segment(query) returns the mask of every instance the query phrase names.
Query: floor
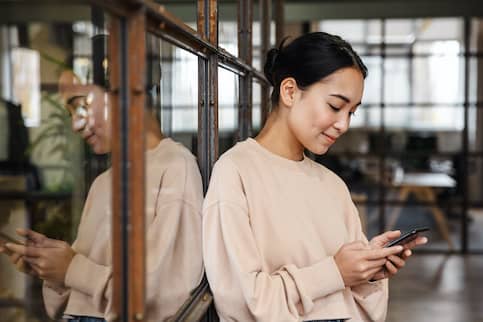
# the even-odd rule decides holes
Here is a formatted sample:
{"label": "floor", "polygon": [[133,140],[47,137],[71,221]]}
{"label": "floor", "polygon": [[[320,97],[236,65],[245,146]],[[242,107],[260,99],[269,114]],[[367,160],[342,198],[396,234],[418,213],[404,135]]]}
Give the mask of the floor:
{"label": "floor", "polygon": [[407,262],[407,266],[396,276],[390,281],[390,301],[387,322],[425,322],[429,321],[446,322],[483,322],[483,255],[454,255],[450,256],[444,255],[415,255]]}

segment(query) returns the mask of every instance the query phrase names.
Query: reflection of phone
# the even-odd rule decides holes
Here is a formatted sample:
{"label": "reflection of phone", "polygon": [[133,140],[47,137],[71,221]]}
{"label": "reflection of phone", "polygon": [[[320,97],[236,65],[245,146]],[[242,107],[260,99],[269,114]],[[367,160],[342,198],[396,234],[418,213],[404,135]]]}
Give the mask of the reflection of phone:
{"label": "reflection of phone", "polygon": [[404,245],[417,238],[421,232],[429,231],[429,228],[425,227],[421,227],[423,228],[416,228],[402,235],[398,238],[388,243],[385,247],[391,247],[397,245]]}
{"label": "reflection of phone", "polygon": [[11,243],[22,244],[24,243],[20,241],[15,239],[16,238],[11,237],[8,235],[0,231],[0,245],[2,245],[6,243]]}

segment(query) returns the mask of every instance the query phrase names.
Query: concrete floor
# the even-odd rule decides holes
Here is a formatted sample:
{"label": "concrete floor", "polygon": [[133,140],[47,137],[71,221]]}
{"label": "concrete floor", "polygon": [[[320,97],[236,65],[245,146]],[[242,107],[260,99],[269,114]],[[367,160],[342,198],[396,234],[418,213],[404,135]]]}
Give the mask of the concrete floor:
{"label": "concrete floor", "polygon": [[390,296],[387,322],[483,322],[483,255],[470,255],[466,256],[456,255],[449,256],[443,255],[414,255],[407,263],[406,267],[390,281]]}

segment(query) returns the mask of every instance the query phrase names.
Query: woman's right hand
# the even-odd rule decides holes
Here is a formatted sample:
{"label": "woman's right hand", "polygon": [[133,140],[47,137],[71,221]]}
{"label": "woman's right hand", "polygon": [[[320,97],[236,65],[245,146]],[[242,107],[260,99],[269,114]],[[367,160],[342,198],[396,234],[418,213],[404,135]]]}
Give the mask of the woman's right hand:
{"label": "woman's right hand", "polygon": [[357,241],[343,245],[334,256],[335,261],[346,286],[353,286],[370,281],[376,273],[378,273],[385,264],[387,260],[387,257],[401,253],[403,250],[403,246],[395,246],[387,248],[378,248],[374,249],[361,241]]}
{"label": "woman's right hand", "polygon": [[2,253],[9,257],[9,259],[14,266],[15,266],[18,271],[28,274],[32,276],[37,276],[37,274],[27,262],[23,260],[23,255],[11,251],[6,248],[7,247],[0,246],[0,253]]}

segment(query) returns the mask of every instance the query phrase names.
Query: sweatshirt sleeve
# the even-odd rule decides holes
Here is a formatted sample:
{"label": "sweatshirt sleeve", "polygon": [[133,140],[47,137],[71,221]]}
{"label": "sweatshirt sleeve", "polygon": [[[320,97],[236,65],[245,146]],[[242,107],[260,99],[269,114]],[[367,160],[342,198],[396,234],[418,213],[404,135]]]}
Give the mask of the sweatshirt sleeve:
{"label": "sweatshirt sleeve", "polygon": [[42,292],[44,301],[44,305],[47,313],[49,317],[55,320],[60,318],[63,313],[67,303],[70,293],[70,289],[64,286],[56,285],[52,284],[47,281],[44,281],[42,287]]}
{"label": "sweatshirt sleeve", "polygon": [[281,267],[276,272],[268,272],[264,267],[261,255],[258,250],[251,228],[247,203],[244,193],[242,180],[235,167],[229,159],[225,158],[215,166],[203,211],[203,248],[205,267],[218,311],[228,320],[234,311],[239,316],[240,312],[248,310],[250,315],[245,318],[260,321],[298,321],[300,315],[308,314],[313,308],[315,299],[344,289],[344,284],[333,257],[327,257],[311,266],[299,267],[291,264]]}
{"label": "sweatshirt sleeve", "polygon": [[[359,312],[369,321],[382,322],[386,319],[388,303],[388,278],[378,281],[361,284],[351,288],[352,293],[358,307]],[[351,200],[349,195],[348,205],[349,204],[348,218],[347,219],[349,231],[352,241],[360,240],[369,243],[363,232],[357,208]]]}

